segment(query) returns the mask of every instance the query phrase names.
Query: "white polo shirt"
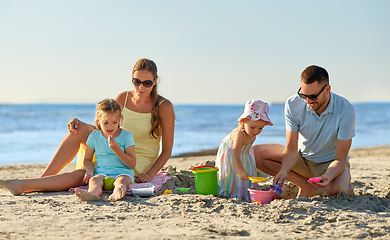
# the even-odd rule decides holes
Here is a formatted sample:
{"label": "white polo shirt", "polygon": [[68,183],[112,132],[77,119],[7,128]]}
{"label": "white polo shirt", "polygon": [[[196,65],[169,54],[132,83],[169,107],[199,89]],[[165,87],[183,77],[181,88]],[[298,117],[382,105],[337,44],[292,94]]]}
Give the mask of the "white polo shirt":
{"label": "white polo shirt", "polygon": [[336,147],[337,139],[344,140],[352,139],[355,135],[355,112],[354,108],[350,102],[344,98],[334,93],[330,92],[330,101],[325,111],[319,116],[307,105],[305,100],[300,97],[296,94],[287,99],[285,106],[285,113],[286,129],[291,132],[299,131],[299,150],[305,159],[318,163],[327,162],[335,159],[336,155]]}

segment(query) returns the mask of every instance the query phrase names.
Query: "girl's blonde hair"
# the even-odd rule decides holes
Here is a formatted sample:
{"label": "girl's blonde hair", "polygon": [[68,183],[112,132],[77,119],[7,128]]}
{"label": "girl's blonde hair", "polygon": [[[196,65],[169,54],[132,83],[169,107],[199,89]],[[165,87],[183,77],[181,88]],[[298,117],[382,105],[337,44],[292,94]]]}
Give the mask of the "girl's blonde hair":
{"label": "girl's blonde hair", "polygon": [[[157,90],[157,84],[155,84],[150,94],[152,99],[153,105],[151,113],[151,122],[152,128],[149,134],[151,137],[156,138],[162,134],[161,131],[161,119],[158,113],[159,105],[159,101],[164,99],[162,96],[158,95]],[[152,60],[143,58],[137,61],[134,66],[132,73],[134,75],[135,72],[139,70],[146,70],[153,74],[153,78],[154,77],[153,81],[157,81],[158,77],[157,72],[157,66]]]}
{"label": "girl's blonde hair", "polygon": [[122,118],[121,108],[118,102],[113,99],[105,99],[101,101],[96,105],[96,108],[95,125],[96,129],[101,130],[101,126],[100,126],[99,122],[104,120],[107,119],[110,114],[114,114],[118,113],[120,119],[118,127],[120,127],[121,122]]}
{"label": "girl's blonde hair", "polygon": [[240,129],[244,129],[244,123],[245,125],[244,120],[245,119],[240,119],[242,120],[238,121],[238,126]]}

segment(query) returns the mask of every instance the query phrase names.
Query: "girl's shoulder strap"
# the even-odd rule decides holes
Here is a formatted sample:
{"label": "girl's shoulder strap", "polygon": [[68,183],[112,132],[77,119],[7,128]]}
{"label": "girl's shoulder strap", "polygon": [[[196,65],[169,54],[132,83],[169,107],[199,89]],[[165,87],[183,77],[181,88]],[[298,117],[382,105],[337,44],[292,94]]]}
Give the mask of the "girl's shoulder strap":
{"label": "girl's shoulder strap", "polygon": [[244,138],[244,146],[246,144],[245,139],[246,135],[244,131],[245,130],[241,128],[238,128],[234,129],[231,133],[231,134],[238,131],[243,134]]}
{"label": "girl's shoulder strap", "polygon": [[246,135],[244,131],[244,129],[240,128],[239,131],[245,136]]}
{"label": "girl's shoulder strap", "polygon": [[234,132],[238,131],[241,132],[245,137],[245,134],[244,129],[240,128],[239,129],[237,128],[232,131]]}

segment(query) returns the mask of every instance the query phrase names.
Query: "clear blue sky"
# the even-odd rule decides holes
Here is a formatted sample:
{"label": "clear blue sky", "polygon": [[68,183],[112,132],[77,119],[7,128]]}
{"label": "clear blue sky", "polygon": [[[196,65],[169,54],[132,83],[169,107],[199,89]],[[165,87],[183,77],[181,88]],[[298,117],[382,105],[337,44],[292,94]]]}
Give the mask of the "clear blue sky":
{"label": "clear blue sky", "polygon": [[94,103],[106,98],[113,98],[120,92],[133,89],[130,81],[132,68],[137,59],[145,57],[154,60],[158,64],[160,79],[160,93],[175,104],[188,103],[244,103],[250,99],[255,98],[270,102],[283,102],[299,89],[300,73],[308,66],[314,64],[322,66],[329,71],[332,91],[348,98],[352,102],[375,101],[390,101],[390,1],[227,1],[112,1],[82,0],[53,1],[33,0],[10,1],[0,0],[0,103],[74,103]]}

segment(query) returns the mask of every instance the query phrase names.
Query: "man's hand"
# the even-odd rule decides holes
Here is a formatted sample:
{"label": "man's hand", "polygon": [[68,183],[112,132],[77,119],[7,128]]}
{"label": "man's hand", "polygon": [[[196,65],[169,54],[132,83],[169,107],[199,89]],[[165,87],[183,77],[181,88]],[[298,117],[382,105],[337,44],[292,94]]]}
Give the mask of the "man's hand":
{"label": "man's hand", "polygon": [[318,188],[322,188],[328,185],[331,181],[329,177],[325,174],[321,176],[320,175],[321,181],[317,183],[315,183],[308,181],[310,183],[314,186]]}
{"label": "man's hand", "polygon": [[282,185],[284,181],[287,177],[287,172],[282,170],[276,175],[275,176],[273,180],[273,185],[277,185],[276,184]]}

